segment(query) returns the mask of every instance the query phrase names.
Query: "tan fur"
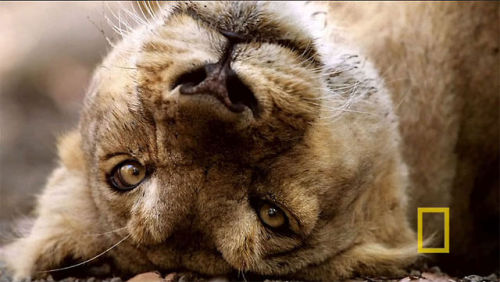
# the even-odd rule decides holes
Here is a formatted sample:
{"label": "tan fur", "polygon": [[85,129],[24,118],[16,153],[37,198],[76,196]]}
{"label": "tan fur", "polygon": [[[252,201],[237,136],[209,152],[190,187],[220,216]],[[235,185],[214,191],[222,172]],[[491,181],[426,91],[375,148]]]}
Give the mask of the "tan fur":
{"label": "tan fur", "polygon": [[[411,198],[408,214],[413,226],[416,226],[416,207],[450,206],[451,218],[451,255],[440,255],[441,263],[446,263],[452,269],[468,268],[475,272],[486,271],[488,266],[498,266],[498,225],[499,189],[498,184],[500,84],[500,36],[500,7],[499,3],[486,3],[376,3],[342,3],[330,5],[330,12],[339,15],[333,19],[341,29],[347,29],[352,40],[375,64],[386,81],[395,103],[403,141],[403,156],[410,168],[410,181],[409,194]],[[442,221],[432,221],[439,217],[433,217],[426,221],[428,228],[442,234]],[[372,36],[376,33],[376,41]]]}
{"label": "tan fur", "polygon": [[[482,27],[476,43],[469,43],[470,32],[483,24],[480,15],[498,16],[498,5],[471,4],[471,12],[454,4],[440,5],[414,4],[319,4],[306,13],[312,4],[296,7],[282,3],[191,2],[172,4],[164,9],[160,18],[134,31],[117,44],[96,72],[87,96],[78,129],[63,138],[59,145],[60,165],[53,173],[38,203],[37,218],[31,233],[6,247],[6,261],[18,278],[47,275],[46,270],[67,266],[67,258],[80,262],[98,255],[120,240],[126,240],[99,258],[111,263],[114,273],[126,276],[150,270],[169,271],[191,271],[205,276],[234,274],[238,271],[256,275],[312,280],[335,280],[360,275],[401,275],[417,259],[415,230],[409,227],[417,206],[451,205],[453,215],[456,206],[471,193],[470,178],[476,174],[469,166],[482,158],[456,154],[457,144],[486,146],[481,152],[497,159],[498,121],[490,117],[498,108],[498,68],[490,73],[499,55],[485,58],[499,45],[488,28]],[[227,42],[220,30],[229,30],[251,37],[253,41],[236,45],[231,66],[259,100],[260,114],[256,117],[248,108],[242,113],[233,113],[209,96],[183,96],[172,84],[182,74],[204,64],[217,62]],[[262,224],[249,201],[255,197],[272,201],[292,214],[300,223],[293,234],[277,234]],[[115,165],[128,158],[135,158],[151,169],[150,175],[140,186],[128,192],[115,192],[105,179]],[[323,21],[313,21],[317,9],[328,12]],[[278,40],[292,40],[296,51],[281,45]],[[460,187],[466,190],[465,196],[453,196]],[[469,102],[483,113],[464,107]],[[477,68],[472,68],[469,61],[477,61]],[[362,56],[361,51],[373,62],[374,66]]]}

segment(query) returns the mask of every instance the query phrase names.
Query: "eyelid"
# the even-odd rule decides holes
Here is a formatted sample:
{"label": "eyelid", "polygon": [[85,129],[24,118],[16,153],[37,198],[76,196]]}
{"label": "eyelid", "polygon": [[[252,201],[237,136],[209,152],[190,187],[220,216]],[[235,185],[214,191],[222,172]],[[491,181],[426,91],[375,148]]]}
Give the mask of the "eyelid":
{"label": "eyelid", "polygon": [[299,220],[291,210],[290,212],[290,209],[284,207],[284,205],[278,203],[278,204],[272,203],[274,204],[284,212],[288,222],[288,228],[295,233],[295,234],[300,235],[304,232],[301,231],[301,226],[302,226]]}
{"label": "eyelid", "polygon": [[107,174],[111,173],[111,172],[116,165],[128,159],[136,160],[138,159],[134,157],[127,153],[117,152],[119,153],[114,153],[105,155],[101,160],[101,170]]}
{"label": "eyelid", "polygon": [[110,159],[118,156],[125,155],[132,157],[134,157],[129,154],[131,153],[123,152],[115,152],[113,153],[109,153],[100,158],[102,162],[103,161],[106,161]]}

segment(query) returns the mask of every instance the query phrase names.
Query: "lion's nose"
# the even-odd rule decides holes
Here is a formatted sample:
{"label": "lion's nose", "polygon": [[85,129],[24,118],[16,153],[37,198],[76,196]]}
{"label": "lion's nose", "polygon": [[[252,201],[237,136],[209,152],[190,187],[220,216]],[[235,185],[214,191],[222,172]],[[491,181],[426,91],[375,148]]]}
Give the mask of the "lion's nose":
{"label": "lion's nose", "polygon": [[245,107],[250,108],[255,115],[258,104],[256,98],[250,89],[243,83],[235,72],[230,68],[230,56],[225,56],[218,63],[212,64],[208,64],[191,72],[181,75],[175,85],[181,85],[180,89],[180,93],[184,95],[192,95],[196,94],[205,95],[212,95],[222,103],[230,110],[237,113],[245,111]]}

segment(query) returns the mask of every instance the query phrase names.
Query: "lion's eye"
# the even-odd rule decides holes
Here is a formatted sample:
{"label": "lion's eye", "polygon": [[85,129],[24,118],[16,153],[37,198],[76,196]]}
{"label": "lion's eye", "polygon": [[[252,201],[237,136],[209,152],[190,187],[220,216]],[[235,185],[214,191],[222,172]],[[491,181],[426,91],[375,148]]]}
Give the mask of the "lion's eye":
{"label": "lion's eye", "polygon": [[134,188],[142,182],[146,175],[146,169],[143,165],[138,162],[134,160],[127,160],[117,165],[112,171],[110,178],[110,182],[115,189],[122,190],[130,190]]}
{"label": "lion's eye", "polygon": [[287,218],[285,214],[282,210],[275,206],[269,203],[264,202],[260,207],[259,210],[259,216],[262,222],[266,225],[270,227],[275,229],[284,227],[287,223]]}

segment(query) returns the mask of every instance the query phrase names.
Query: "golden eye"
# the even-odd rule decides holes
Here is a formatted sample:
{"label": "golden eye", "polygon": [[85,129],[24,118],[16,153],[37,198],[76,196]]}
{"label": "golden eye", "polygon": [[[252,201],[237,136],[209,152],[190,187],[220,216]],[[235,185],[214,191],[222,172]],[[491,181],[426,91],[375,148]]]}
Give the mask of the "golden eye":
{"label": "golden eye", "polygon": [[110,181],[113,187],[119,190],[130,190],[134,188],[142,182],[146,175],[146,169],[143,165],[138,162],[134,160],[128,160],[121,163],[114,168],[110,177]]}
{"label": "golden eye", "polygon": [[264,203],[260,206],[259,211],[259,216],[262,222],[266,225],[272,228],[280,228],[286,225],[287,223],[287,218],[285,214],[282,210],[275,206],[268,203]]}

